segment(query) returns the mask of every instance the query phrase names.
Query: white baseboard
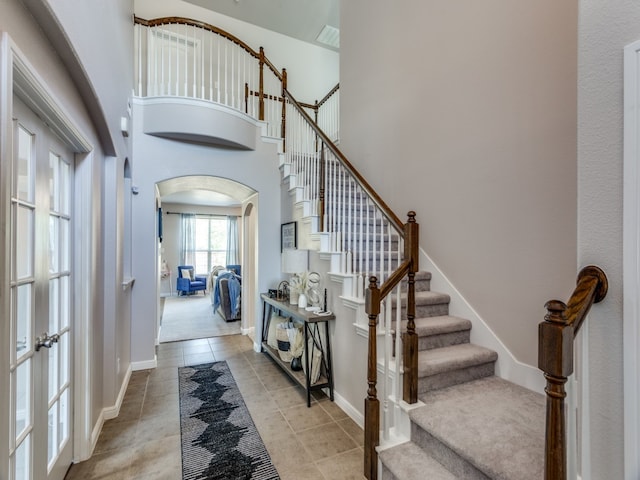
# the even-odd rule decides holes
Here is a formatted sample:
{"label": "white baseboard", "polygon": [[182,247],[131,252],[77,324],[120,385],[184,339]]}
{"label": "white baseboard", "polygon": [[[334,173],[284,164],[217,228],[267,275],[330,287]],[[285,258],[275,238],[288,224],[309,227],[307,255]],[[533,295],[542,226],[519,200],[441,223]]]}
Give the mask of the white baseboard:
{"label": "white baseboard", "polygon": [[450,314],[469,319],[473,325],[471,333],[471,341],[481,346],[492,349],[498,353],[498,359],[496,363],[496,375],[509,381],[539,393],[544,393],[545,382],[542,372],[535,367],[518,361],[510,351],[492,330],[480,315],[474,309],[426,253],[423,249],[420,249],[420,270],[432,273],[431,285],[433,290],[446,292],[451,296],[450,307]]}
{"label": "white baseboard", "polygon": [[155,354],[153,360],[149,360],[136,362],[132,362],[131,365],[131,370],[134,371],[144,370],[149,369],[153,369],[157,367],[157,357]]}
{"label": "white baseboard", "polygon": [[98,441],[103,427],[106,420],[112,419],[118,416],[128,386],[132,371],[132,366],[129,366],[124,378],[117,397],[115,405],[103,408],[91,432],[89,458],[92,456]]}
{"label": "white baseboard", "polygon": [[92,456],[96,446],[105,421],[104,414],[104,408],[100,413],[100,414],[92,430],[91,434],[90,443],[89,458]]}
{"label": "white baseboard", "polygon": [[256,327],[251,327],[249,328],[241,328],[241,334],[243,335],[247,335],[251,338],[254,338],[255,328]]}
{"label": "white baseboard", "polygon": [[347,401],[347,400],[334,390],[334,401],[357,425],[364,429],[364,417],[362,413]]}
{"label": "white baseboard", "polygon": [[120,388],[119,393],[117,397],[115,405],[111,407],[104,408],[103,411],[104,420],[107,420],[115,418],[119,415],[119,412],[127,390],[131,375],[132,371],[131,364],[126,373]]}

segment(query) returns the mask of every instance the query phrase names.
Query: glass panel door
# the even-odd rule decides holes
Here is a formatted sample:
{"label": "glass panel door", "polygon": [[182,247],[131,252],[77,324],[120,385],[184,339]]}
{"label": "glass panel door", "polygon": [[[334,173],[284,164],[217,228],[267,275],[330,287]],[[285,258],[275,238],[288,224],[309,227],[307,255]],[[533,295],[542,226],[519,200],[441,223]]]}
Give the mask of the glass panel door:
{"label": "glass panel door", "polygon": [[72,153],[65,149],[42,122],[21,102],[14,96],[14,153],[11,184],[10,238],[11,252],[10,296],[11,346],[9,371],[10,385],[9,480],[58,480],[63,478],[71,461],[72,418],[71,349],[71,305],[70,290],[72,270],[71,255]]}
{"label": "glass panel door", "polygon": [[32,453],[34,422],[33,365],[33,330],[35,325],[34,308],[35,266],[34,262],[35,200],[35,133],[17,122],[13,140],[17,146],[13,170],[11,204],[11,252],[11,267],[10,308],[12,348],[10,362],[11,417],[10,430],[10,472],[16,480],[33,478]]}

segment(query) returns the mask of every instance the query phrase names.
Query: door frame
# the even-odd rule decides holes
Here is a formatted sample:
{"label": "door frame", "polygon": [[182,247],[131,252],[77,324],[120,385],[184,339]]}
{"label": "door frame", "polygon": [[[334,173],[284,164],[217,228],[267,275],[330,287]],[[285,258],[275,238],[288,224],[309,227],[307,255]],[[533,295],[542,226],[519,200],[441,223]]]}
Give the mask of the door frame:
{"label": "door frame", "polygon": [[640,460],[637,453],[640,448],[640,416],[638,409],[640,397],[640,328],[640,168],[638,164],[640,160],[640,77],[640,39],[624,47],[624,144],[623,233],[623,337],[624,427],[624,466],[626,479],[635,479],[640,471]]}
{"label": "door frame", "polygon": [[[81,229],[78,225],[90,225],[93,221],[91,208],[92,200],[91,189],[93,172],[91,159],[94,148],[37,71],[7,33],[3,32],[0,37],[0,146],[0,231],[0,278],[2,282],[0,289],[0,315],[4,318],[9,318],[9,264],[6,260],[10,246],[6,230],[10,216],[10,162],[12,157],[13,129],[13,94],[18,95],[26,105],[44,120],[55,133],[75,154],[74,168],[75,172],[73,208],[75,212],[72,239],[74,247],[72,288],[75,293],[72,316],[73,393],[74,410],[73,419],[73,460],[80,461],[90,457],[97,435],[92,430],[93,421],[90,417],[92,403],[90,339],[92,335],[91,314],[91,270],[94,240],[91,229]],[[10,322],[3,322],[0,326],[0,351],[9,351]],[[8,449],[8,438],[4,434],[0,439],[0,468],[6,464]],[[0,368],[0,385],[9,385],[8,369],[1,363]],[[9,415],[0,414],[0,431],[8,432]],[[0,404],[7,405],[9,389],[0,388]]]}

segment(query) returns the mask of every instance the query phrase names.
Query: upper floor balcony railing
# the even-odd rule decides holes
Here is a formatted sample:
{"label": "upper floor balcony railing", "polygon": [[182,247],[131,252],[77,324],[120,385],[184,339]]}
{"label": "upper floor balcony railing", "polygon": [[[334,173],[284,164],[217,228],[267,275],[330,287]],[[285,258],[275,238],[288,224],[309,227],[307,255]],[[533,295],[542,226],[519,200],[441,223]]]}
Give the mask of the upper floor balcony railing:
{"label": "upper floor balcony railing", "polygon": [[[135,94],[140,97],[175,96],[211,101],[239,110],[256,119],[267,122],[267,136],[282,138],[285,111],[282,91],[286,86],[286,71],[280,72],[267,58],[262,47],[257,51],[233,35],[210,24],[180,17],[170,17],[148,20],[135,17]],[[336,86],[325,98],[312,104],[304,104],[310,114],[314,115],[321,128],[327,127],[334,141],[338,138],[338,87]]]}

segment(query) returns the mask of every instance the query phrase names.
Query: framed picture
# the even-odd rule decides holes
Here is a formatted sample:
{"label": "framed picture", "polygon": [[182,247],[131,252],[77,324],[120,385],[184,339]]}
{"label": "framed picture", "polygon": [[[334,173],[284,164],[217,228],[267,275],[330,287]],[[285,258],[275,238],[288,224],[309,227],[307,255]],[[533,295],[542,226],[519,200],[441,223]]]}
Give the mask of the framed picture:
{"label": "framed picture", "polygon": [[284,251],[285,248],[297,248],[297,222],[293,221],[281,225],[281,251]]}

